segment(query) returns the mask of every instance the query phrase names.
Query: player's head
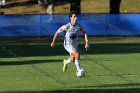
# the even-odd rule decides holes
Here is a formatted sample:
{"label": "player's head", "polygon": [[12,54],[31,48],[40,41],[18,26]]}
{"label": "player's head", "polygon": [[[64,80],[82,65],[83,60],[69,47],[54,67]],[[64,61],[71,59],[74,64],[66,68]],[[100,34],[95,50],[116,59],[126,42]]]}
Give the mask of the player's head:
{"label": "player's head", "polygon": [[77,12],[75,11],[71,11],[73,12],[70,12],[69,16],[71,24],[74,25],[76,23],[77,19]]}
{"label": "player's head", "polygon": [[78,15],[76,11],[71,11],[69,15],[69,17],[72,17],[73,13],[74,14],[77,16]]}

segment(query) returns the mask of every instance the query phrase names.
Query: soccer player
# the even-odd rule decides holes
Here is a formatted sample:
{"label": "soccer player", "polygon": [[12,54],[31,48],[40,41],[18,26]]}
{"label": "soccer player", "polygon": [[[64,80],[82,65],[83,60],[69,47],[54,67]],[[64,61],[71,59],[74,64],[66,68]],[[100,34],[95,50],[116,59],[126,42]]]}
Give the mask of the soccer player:
{"label": "soccer player", "polygon": [[84,34],[85,44],[86,51],[88,47],[89,49],[88,37],[86,32],[83,28],[77,21],[77,13],[73,11],[74,12],[71,12],[69,16],[70,20],[70,22],[64,25],[57,30],[59,31],[56,31],[54,36],[53,39],[52,44],[51,42],[51,47],[54,47],[55,46],[55,42],[57,38],[57,37],[61,32],[65,32],[64,44],[64,48],[70,53],[70,58],[66,59],[68,60],[64,59],[63,62],[63,72],[66,72],[67,66],[69,63],[74,62],[75,62],[76,68],[78,70],[79,70],[81,69],[80,64],[80,55],[78,51],[78,40],[77,42],[78,37],[78,33],[79,31],[83,33]]}

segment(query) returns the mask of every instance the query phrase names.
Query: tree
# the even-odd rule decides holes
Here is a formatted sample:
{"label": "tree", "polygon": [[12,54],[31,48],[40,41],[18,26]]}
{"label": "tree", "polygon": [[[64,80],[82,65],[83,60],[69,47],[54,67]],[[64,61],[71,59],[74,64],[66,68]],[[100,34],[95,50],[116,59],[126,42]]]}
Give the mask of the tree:
{"label": "tree", "polygon": [[110,0],[110,13],[113,14],[119,14],[120,12],[120,6],[121,0]]}
{"label": "tree", "polygon": [[70,12],[72,11],[76,11],[79,15],[81,12],[81,0],[71,0],[70,3]]}

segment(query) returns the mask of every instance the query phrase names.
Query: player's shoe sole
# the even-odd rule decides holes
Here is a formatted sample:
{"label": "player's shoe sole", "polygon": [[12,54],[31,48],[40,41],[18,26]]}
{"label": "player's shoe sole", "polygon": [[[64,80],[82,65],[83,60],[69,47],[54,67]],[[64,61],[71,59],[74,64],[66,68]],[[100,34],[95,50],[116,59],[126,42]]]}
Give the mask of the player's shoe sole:
{"label": "player's shoe sole", "polygon": [[63,72],[66,72],[67,68],[67,65],[65,64],[66,60],[65,58],[63,61]]}

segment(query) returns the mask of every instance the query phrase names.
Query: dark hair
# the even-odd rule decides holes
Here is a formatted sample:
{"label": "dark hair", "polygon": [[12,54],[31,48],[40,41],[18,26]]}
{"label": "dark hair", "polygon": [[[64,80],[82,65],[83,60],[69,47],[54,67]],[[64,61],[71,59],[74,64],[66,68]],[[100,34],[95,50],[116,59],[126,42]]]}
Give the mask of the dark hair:
{"label": "dark hair", "polygon": [[71,11],[69,15],[69,18],[70,16],[71,18],[74,13],[77,17],[78,13],[75,11]]}

